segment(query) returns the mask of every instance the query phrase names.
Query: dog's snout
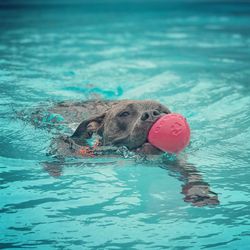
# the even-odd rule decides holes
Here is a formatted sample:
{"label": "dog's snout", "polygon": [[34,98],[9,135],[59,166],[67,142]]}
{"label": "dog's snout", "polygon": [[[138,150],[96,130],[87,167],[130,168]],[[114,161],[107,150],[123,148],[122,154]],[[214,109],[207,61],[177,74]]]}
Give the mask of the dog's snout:
{"label": "dog's snout", "polygon": [[157,110],[150,110],[152,111],[147,111],[142,114],[141,119],[143,121],[154,121],[156,117],[157,118],[160,114],[161,113]]}

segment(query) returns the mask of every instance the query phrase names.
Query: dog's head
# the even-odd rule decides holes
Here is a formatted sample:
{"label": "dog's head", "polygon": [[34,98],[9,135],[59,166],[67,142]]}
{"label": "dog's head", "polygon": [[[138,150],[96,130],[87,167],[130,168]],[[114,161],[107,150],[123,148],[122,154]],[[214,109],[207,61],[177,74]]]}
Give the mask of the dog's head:
{"label": "dog's head", "polygon": [[142,101],[121,101],[112,106],[108,111],[99,116],[91,118],[82,122],[78,127],[72,136],[72,137],[77,143],[82,144],[86,139],[91,138],[93,133],[97,133],[102,138],[101,145],[125,146],[131,150],[137,149],[143,146],[147,141],[147,136],[150,129],[154,122],[162,115],[170,113],[170,111],[168,108],[157,102],[148,100]]}

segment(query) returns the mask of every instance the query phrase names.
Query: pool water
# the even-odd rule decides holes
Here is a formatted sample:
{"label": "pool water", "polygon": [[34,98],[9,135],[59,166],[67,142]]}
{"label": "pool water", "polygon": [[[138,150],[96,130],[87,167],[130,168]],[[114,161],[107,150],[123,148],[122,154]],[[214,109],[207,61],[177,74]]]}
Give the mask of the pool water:
{"label": "pool water", "polygon": [[[74,1],[70,4],[62,3],[57,5],[50,2],[14,1],[0,5],[0,172],[0,244],[0,248],[65,249],[249,249],[250,241],[250,70],[250,5],[245,1],[177,1],[111,1],[98,3]],[[18,119],[15,110],[26,110],[64,100],[87,100],[93,98],[116,99],[154,99],[166,105],[173,111],[184,114],[190,123],[192,132],[191,144],[181,156],[196,167],[214,192],[218,193],[220,205],[214,206],[197,207],[183,201],[181,190],[183,182],[165,166],[157,161],[142,161],[129,157],[108,157],[78,160],[78,164],[74,164],[74,159],[63,166],[61,175],[51,176],[44,168],[42,162],[53,160],[46,154],[54,133]]]}

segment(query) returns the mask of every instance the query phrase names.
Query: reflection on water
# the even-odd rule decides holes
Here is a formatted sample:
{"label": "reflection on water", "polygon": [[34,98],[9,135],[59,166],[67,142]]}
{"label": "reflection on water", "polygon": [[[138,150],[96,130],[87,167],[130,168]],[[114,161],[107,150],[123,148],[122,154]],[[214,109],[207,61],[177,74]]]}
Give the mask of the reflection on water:
{"label": "reflection on water", "polygon": [[[0,229],[2,233],[1,246],[8,248],[42,248],[131,249],[164,249],[168,248],[193,249],[209,248],[222,249],[247,249],[249,244],[249,187],[250,115],[249,60],[250,36],[249,17],[250,5],[245,1],[234,2],[179,1],[172,2],[124,2],[94,5],[90,4],[68,4],[54,5],[49,2],[44,5],[18,5],[1,5],[0,12],[0,125],[0,166],[1,206]],[[165,160],[164,164],[154,159],[149,161],[137,160],[132,157],[103,157],[91,159],[69,159],[63,166],[55,164],[46,154],[55,131],[38,128],[17,118],[13,110],[30,110],[42,105],[48,106],[60,100],[87,100],[93,98],[118,99],[130,98],[158,100],[174,111],[181,113],[187,117],[192,129],[192,143],[180,157],[192,174],[191,178],[202,178],[202,184],[209,184],[211,191],[218,193],[220,205],[215,207],[194,207],[183,201],[185,192],[193,191],[193,187],[185,186],[186,173],[179,174],[173,160]]]}

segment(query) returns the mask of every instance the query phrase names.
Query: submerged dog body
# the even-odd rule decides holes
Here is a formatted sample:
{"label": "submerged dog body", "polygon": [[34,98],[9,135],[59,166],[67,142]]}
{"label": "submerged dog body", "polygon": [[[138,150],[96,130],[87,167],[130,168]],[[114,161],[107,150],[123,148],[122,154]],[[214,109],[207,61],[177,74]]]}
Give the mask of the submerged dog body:
{"label": "submerged dog body", "polygon": [[[64,157],[79,156],[78,150],[87,145],[92,138],[99,138],[96,142],[99,152],[106,148],[114,148],[114,152],[121,146],[126,147],[132,151],[143,153],[147,155],[154,154],[161,154],[163,152],[151,145],[147,140],[148,133],[153,123],[163,115],[170,113],[170,110],[165,106],[157,102],[149,100],[142,101],[134,100],[123,100],[119,101],[94,101],[72,102],[61,102],[47,109],[46,112],[39,110],[33,113],[31,118],[34,124],[39,127],[52,128],[57,128],[57,135],[52,142],[51,147],[50,154],[61,160],[57,164],[53,163],[45,163],[45,169],[52,175],[60,175]],[[184,200],[198,206],[219,204],[216,193],[211,191],[208,183],[204,182],[201,175],[192,164],[177,160],[178,161],[167,163],[168,169],[174,172],[178,172],[184,183],[182,187],[182,192],[185,196]],[[60,132],[60,127],[68,128]],[[108,149],[103,152],[110,152]]]}

